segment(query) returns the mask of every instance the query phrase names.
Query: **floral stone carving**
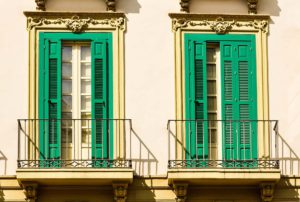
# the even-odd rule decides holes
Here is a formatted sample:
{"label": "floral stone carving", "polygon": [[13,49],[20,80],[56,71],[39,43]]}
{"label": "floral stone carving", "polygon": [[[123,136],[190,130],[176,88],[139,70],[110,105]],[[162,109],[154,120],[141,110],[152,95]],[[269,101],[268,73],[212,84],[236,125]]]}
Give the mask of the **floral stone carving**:
{"label": "floral stone carving", "polygon": [[116,8],[116,4],[115,0],[107,0],[105,1],[106,5],[106,10],[109,11],[115,12]]}
{"label": "floral stone carving", "polygon": [[82,19],[78,16],[76,15],[74,16],[66,19],[62,18],[54,19],[50,19],[39,17],[29,17],[27,21],[28,21],[28,30],[30,30],[36,27],[41,26],[58,24],[59,25],[63,25],[72,32],[77,33],[83,32],[91,26],[100,25],[117,28],[121,30],[125,30],[125,22],[124,18],[101,19],[96,19],[90,18]]}
{"label": "floral stone carving", "polygon": [[181,0],[180,4],[181,8],[182,13],[183,12],[187,12],[188,14],[189,10],[189,0]]}

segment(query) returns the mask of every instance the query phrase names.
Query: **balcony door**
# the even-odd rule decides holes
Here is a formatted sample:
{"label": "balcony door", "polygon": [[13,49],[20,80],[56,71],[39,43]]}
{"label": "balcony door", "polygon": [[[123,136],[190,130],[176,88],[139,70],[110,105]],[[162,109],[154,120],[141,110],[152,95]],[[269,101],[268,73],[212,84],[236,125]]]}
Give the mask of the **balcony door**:
{"label": "balcony door", "polygon": [[187,158],[193,159],[214,160],[247,160],[257,158],[257,127],[256,86],[255,53],[255,40],[254,36],[230,35],[210,35],[188,34],[186,38],[186,48],[187,52],[186,57],[186,119],[188,120],[186,125],[187,137]]}
{"label": "balcony door", "polygon": [[90,159],[91,144],[92,140],[91,135],[92,119],[91,86],[91,48],[89,43],[63,43],[62,48],[62,108],[61,151],[62,159]]}
{"label": "balcony door", "polygon": [[113,129],[109,134],[109,123],[108,119],[112,113],[110,102],[112,102],[112,91],[112,83],[109,79],[111,75],[110,69],[111,63],[110,58],[108,54],[111,41],[108,40],[111,36],[107,34],[86,34],[78,35],[70,33],[42,33],[40,37],[41,42],[40,47],[41,51],[40,64],[40,103],[39,107],[40,141],[41,159],[81,160],[94,159],[106,159],[113,155],[110,150],[113,140]]}

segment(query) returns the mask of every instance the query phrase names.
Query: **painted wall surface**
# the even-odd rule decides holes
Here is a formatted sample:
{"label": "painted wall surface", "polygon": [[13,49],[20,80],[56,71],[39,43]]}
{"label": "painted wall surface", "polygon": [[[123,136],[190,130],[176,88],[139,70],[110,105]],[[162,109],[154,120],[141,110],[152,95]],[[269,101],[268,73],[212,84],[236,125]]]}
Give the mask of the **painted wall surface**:
{"label": "painted wall surface", "polygon": [[[126,0],[117,2],[117,10],[125,12],[128,21],[125,36],[125,59],[126,117],[133,120],[133,129],[139,142],[135,147],[138,152],[133,160],[137,174],[144,175],[166,174],[167,164],[167,119],[175,119],[174,38],[171,28],[171,21],[167,13],[180,11],[179,1],[169,0]],[[257,11],[261,14],[271,14],[269,41],[269,79],[270,101],[270,118],[280,120],[280,133],[295,150],[300,154],[300,149],[297,145],[300,140],[300,108],[298,104],[300,100],[300,71],[298,67],[300,63],[300,24],[298,20],[300,15],[298,11],[300,4],[299,0],[261,0]],[[0,36],[0,83],[0,124],[1,128],[0,135],[0,158],[4,155],[7,159],[7,174],[15,174],[17,154],[17,118],[27,118],[28,100],[28,35],[26,29],[26,19],[22,11],[34,11],[36,6],[33,0],[20,1],[16,0],[5,1],[0,0],[0,25],[1,29]],[[247,14],[247,4],[239,0],[230,0],[226,1],[216,0],[206,0],[200,1],[192,0],[191,5],[191,11],[205,13],[234,13]],[[49,11],[105,11],[105,6],[102,1],[90,0],[83,1],[59,0],[48,1],[47,6]],[[0,160],[0,174],[4,174],[4,160]]]}

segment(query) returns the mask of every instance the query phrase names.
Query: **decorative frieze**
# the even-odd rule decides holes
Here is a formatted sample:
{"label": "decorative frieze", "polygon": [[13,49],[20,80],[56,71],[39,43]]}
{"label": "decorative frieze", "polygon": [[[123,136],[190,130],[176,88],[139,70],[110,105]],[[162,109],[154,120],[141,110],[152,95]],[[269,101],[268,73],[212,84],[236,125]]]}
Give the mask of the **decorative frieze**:
{"label": "decorative frieze", "polygon": [[268,21],[266,20],[253,20],[241,21],[237,21],[233,19],[229,20],[226,20],[222,17],[218,17],[214,20],[210,19],[211,20],[195,20],[191,19],[179,18],[180,19],[174,18],[172,21],[172,27],[173,31],[177,31],[179,29],[187,28],[194,29],[199,29],[204,30],[208,29],[217,33],[218,34],[223,34],[243,28],[251,27],[250,28],[262,31],[262,32],[267,33],[268,31]]}
{"label": "decorative frieze", "polygon": [[128,184],[126,183],[114,183],[113,186],[114,198],[115,202],[125,202],[127,198],[127,192]]}
{"label": "decorative frieze", "polygon": [[27,20],[27,26],[28,30],[30,30],[36,27],[41,26],[62,25],[66,28],[75,33],[78,33],[83,32],[91,26],[96,26],[100,25],[109,27],[116,28],[123,30],[125,29],[125,22],[124,18],[120,17],[121,18],[100,19],[86,18],[80,18],[79,16],[75,15],[70,18],[55,18],[53,19],[41,17],[28,17]]}
{"label": "decorative frieze", "polygon": [[46,10],[45,5],[45,1],[47,0],[35,0],[37,6],[36,9],[38,10],[45,11]]}

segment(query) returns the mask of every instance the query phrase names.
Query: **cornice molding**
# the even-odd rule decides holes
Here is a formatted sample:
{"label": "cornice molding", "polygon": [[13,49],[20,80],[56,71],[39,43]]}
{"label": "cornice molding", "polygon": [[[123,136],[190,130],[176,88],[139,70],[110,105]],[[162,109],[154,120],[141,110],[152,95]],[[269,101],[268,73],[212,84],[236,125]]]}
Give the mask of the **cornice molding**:
{"label": "cornice molding", "polygon": [[197,14],[168,14],[172,19],[172,30],[175,32],[181,29],[203,29],[212,31],[218,34],[224,34],[231,31],[237,31],[243,29],[249,29],[261,31],[264,33],[268,33],[269,23],[269,16],[264,16],[242,15],[231,15]]}
{"label": "cornice molding", "polygon": [[69,13],[37,12],[23,12],[27,17],[27,29],[30,30],[37,27],[44,28],[50,28],[56,25],[61,26],[75,33],[83,32],[87,29],[92,28],[99,28],[99,26],[102,28],[116,28],[121,30],[125,30],[125,18],[123,13]]}

